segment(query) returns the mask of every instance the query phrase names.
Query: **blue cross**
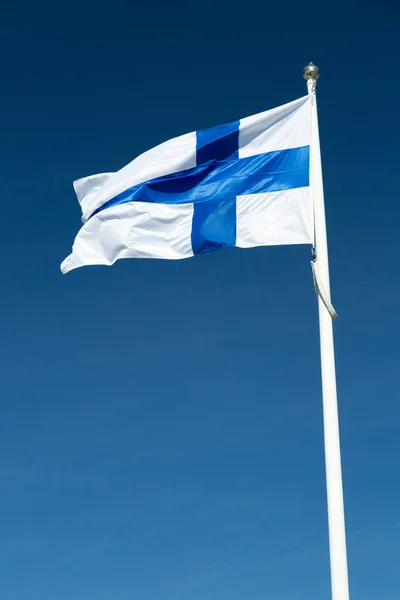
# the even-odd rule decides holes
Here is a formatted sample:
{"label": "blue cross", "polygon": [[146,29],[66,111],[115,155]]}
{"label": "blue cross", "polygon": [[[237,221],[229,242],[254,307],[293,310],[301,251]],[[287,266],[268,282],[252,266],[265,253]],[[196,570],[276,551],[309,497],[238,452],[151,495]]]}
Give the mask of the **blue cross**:
{"label": "blue cross", "polygon": [[236,245],[236,197],[242,195],[255,194],[309,186],[309,146],[266,153],[239,159],[238,153],[239,133],[239,121],[196,132],[196,167],[156,178],[131,187],[105,203],[94,212],[92,216],[112,206],[134,201],[168,204],[178,204],[193,203],[194,209],[191,237],[193,253],[198,254]]}

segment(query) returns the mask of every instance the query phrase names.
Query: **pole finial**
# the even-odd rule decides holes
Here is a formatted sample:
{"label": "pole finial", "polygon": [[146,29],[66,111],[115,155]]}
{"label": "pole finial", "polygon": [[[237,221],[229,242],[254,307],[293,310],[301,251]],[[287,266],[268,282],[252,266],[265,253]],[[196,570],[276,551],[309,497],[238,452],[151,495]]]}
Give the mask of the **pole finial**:
{"label": "pole finial", "polygon": [[302,69],[304,79],[316,81],[320,76],[320,69],[315,65],[311,62],[307,65],[307,66]]}

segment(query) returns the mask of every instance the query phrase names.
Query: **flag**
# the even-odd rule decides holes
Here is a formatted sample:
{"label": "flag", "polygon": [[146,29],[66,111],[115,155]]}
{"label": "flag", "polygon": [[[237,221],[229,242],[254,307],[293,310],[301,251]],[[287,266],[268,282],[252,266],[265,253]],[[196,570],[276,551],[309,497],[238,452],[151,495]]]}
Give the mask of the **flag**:
{"label": "flag", "polygon": [[311,97],[306,96],[285,105],[227,124],[186,134],[167,141],[145,152],[117,172],[93,175],[76,181],[74,186],[82,211],[83,225],[75,240],[71,255],[60,265],[63,273],[88,265],[111,265],[120,258],[148,258],[181,259],[227,247],[248,247],[289,244],[312,244],[314,239],[313,210],[309,176],[311,113]]}

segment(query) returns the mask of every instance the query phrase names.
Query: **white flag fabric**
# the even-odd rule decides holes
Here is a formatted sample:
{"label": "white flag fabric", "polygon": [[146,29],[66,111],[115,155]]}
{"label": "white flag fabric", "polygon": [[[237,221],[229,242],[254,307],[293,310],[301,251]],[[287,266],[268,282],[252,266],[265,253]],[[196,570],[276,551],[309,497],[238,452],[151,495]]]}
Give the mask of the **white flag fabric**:
{"label": "white flag fabric", "polygon": [[243,248],[269,245],[314,244],[313,211],[309,172],[311,113],[311,98],[306,96],[283,106],[227,124],[182,135],[147,151],[117,172],[93,175],[76,181],[74,186],[82,211],[84,223],[75,240],[72,252],[60,266],[63,273],[82,266],[99,264],[111,265],[120,258],[148,258],[181,259],[222,248],[235,246]]}

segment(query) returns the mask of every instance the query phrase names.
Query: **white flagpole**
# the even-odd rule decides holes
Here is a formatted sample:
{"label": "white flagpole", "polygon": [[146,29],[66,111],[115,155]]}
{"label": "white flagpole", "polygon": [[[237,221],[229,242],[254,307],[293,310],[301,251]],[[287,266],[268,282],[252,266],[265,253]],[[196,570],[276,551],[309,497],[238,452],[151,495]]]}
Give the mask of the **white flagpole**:
{"label": "white flagpole", "polygon": [[310,172],[310,182],[312,189],[314,204],[315,232],[315,258],[314,262],[318,300],[320,336],[322,388],[325,454],[329,534],[332,600],[349,600],[349,593],[346,542],[343,495],[340,444],[337,398],[332,317],[336,316],[330,302],[330,283],[323,184],[319,136],[316,94],[316,83],[321,71],[311,63],[303,69],[303,75],[307,82],[308,92],[312,97],[312,118]]}

